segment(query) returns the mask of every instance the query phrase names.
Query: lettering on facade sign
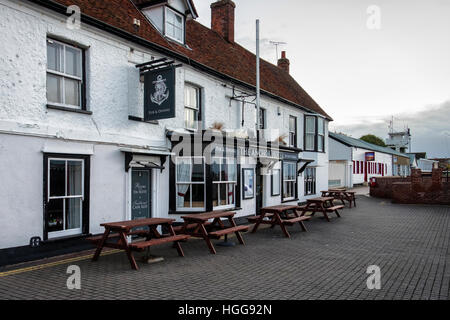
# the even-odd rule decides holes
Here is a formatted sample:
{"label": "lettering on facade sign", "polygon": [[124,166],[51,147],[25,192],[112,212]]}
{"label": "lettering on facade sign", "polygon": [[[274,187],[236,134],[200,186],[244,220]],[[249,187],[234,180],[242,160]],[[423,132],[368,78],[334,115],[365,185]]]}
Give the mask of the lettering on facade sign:
{"label": "lettering on facade sign", "polygon": [[172,118],[175,118],[175,68],[171,67],[166,69],[146,72],[144,78],[144,120],[148,121]]}

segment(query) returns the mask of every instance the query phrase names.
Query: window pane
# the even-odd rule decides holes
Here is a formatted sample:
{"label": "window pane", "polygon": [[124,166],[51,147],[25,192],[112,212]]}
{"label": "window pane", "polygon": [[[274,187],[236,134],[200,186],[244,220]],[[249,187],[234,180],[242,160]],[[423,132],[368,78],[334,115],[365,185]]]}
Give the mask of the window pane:
{"label": "window pane", "polygon": [[50,75],[52,74],[47,74],[47,101],[50,102],[59,103],[63,103],[62,98],[62,78],[58,76]]}
{"label": "window pane", "polygon": [[192,169],[191,160],[190,158],[178,158],[176,168],[177,166],[177,182],[191,182]]}
{"label": "window pane", "polygon": [[320,134],[324,134],[324,119],[320,118],[318,118],[318,133]]}
{"label": "window pane", "polygon": [[72,80],[67,78],[64,79],[65,91],[65,104],[76,106],[80,106],[80,82],[76,80]]}
{"label": "window pane", "polygon": [[66,224],[65,229],[67,230],[81,228],[82,201],[80,197],[75,199],[66,199]]}
{"label": "window pane", "polygon": [[49,169],[50,173],[50,197],[56,197],[65,196],[65,160],[51,160]]}
{"label": "window pane", "polygon": [[197,129],[197,121],[196,123],[197,117],[197,111],[193,110],[194,109],[185,108],[185,128],[192,129]]}
{"label": "window pane", "polygon": [[219,206],[219,197],[218,199],[220,184],[213,184],[212,195],[213,208]]}
{"label": "window pane", "polygon": [[318,138],[318,151],[324,151],[324,136],[319,135]]}
{"label": "window pane", "polygon": [[183,185],[177,185],[177,207],[180,208],[190,208],[190,186],[189,184]]}
{"label": "window pane", "polygon": [[196,185],[192,185],[192,207],[195,208],[203,208],[204,206],[204,185],[202,184],[194,184]]}
{"label": "window pane", "polygon": [[177,15],[175,15],[175,25],[179,28],[181,29],[182,28],[182,24],[183,20],[181,16]]}
{"label": "window pane", "polygon": [[296,118],[291,116],[290,115],[289,124],[289,129],[291,132],[295,132],[296,130]]}
{"label": "window pane", "polygon": [[81,78],[81,51],[77,49],[67,46],[66,47],[66,64],[65,73],[71,75],[76,76]]}
{"label": "window pane", "polygon": [[195,182],[202,182],[205,180],[204,177],[204,171],[203,160],[196,159],[198,160],[196,161],[201,161],[200,163],[196,163],[194,162],[192,173],[192,181]]}
{"label": "window pane", "polygon": [[315,134],[315,117],[306,117],[306,131],[307,133],[311,133]]}
{"label": "window pane", "polygon": [[175,36],[174,34],[175,39],[179,40],[181,43],[182,39],[182,30],[178,28],[175,28]]}
{"label": "window pane", "polygon": [[227,201],[227,185],[225,184],[220,184],[220,206],[223,206],[228,204]]}
{"label": "window pane", "polygon": [[166,35],[170,36],[171,37],[175,37],[175,33],[174,29],[175,30],[173,25],[171,24],[166,24]]}
{"label": "window pane", "polygon": [[54,43],[47,42],[47,68],[50,70],[58,71],[59,72],[63,72],[62,65],[62,56],[63,46],[57,43],[53,42]]}
{"label": "window pane", "polygon": [[315,135],[311,134],[307,134],[305,138],[306,138],[305,143],[305,149],[308,150],[314,150],[315,148]]}
{"label": "window pane", "polygon": [[73,196],[78,195],[82,196],[82,173],[83,175],[82,168],[82,162],[80,161],[68,161],[68,165],[67,169],[68,173],[67,178],[67,184],[68,196]]}
{"label": "window pane", "polygon": [[228,176],[228,180],[226,181],[237,181],[237,168],[236,163],[234,159],[228,159],[227,162],[228,162],[227,164],[228,168],[227,172]]}
{"label": "window pane", "polygon": [[50,200],[47,205],[47,215],[48,213],[47,228],[48,232],[60,231],[64,230],[64,217],[63,219],[64,211],[64,199],[56,199],[54,200]]}
{"label": "window pane", "polygon": [[211,169],[212,179],[214,181],[220,181],[220,159],[216,159],[218,158],[214,159],[211,165]]}

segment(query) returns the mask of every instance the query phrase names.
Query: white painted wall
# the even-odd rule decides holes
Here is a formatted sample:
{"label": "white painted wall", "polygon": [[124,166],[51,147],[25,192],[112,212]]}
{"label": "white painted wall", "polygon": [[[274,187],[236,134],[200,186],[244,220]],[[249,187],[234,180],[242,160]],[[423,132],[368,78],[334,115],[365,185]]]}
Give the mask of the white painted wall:
{"label": "white painted wall", "polygon": [[[31,236],[43,236],[43,150],[51,146],[53,152],[92,153],[91,162],[90,233],[101,233],[100,222],[127,219],[129,200],[128,193],[129,174],[125,173],[122,147],[145,148],[170,148],[165,136],[166,128],[183,128],[184,116],[184,83],[189,82],[201,87],[203,95],[204,121],[203,128],[208,128],[216,121],[224,122],[226,130],[241,129],[241,104],[235,101],[229,102],[232,91],[230,84],[187,66],[177,69],[176,79],[176,119],[160,120],[156,125],[128,120],[129,115],[142,116],[143,104],[143,88],[136,65],[161,56],[146,49],[85,25],[79,30],[66,29],[65,17],[31,4],[7,0],[0,0],[0,34],[3,42],[0,58],[0,176],[2,180],[0,187],[0,223],[6,231],[0,235],[0,248],[27,245]],[[92,115],[46,109],[46,40],[48,36],[75,43],[86,48],[87,94],[87,105]],[[288,133],[289,114],[298,118],[298,147],[303,146],[303,111],[263,95],[261,106],[267,110],[267,128],[277,130],[271,137]],[[168,168],[154,177],[154,193],[157,199],[155,216],[168,216],[169,172]],[[301,157],[316,160],[312,165],[317,167],[317,191],[327,189],[328,179],[328,131],[326,131],[325,153],[303,153]],[[244,129],[254,129],[256,116],[255,106],[246,104]],[[242,200],[242,209],[237,216],[254,214],[255,200]],[[279,204],[281,197],[270,197],[270,176],[265,181],[266,205]],[[301,175],[298,180],[300,201],[304,199],[303,179]]]}

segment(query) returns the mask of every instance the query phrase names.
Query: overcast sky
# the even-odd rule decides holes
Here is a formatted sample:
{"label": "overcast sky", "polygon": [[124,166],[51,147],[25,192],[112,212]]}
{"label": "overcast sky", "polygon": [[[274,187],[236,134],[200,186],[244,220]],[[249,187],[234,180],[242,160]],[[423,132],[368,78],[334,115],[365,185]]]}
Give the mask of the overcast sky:
{"label": "overcast sky", "polygon": [[[269,40],[287,42],[280,50],[286,50],[291,63],[291,74],[302,86],[335,120],[330,125],[330,129],[346,133],[358,138],[364,133],[374,133],[383,138],[387,136],[389,120],[394,115],[394,127],[399,130],[408,124],[412,133],[412,152],[426,151],[429,157],[450,157],[450,0],[280,0],[274,1],[252,0],[234,0],[236,4],[236,41],[251,51],[255,52],[255,19],[261,20],[262,58],[276,64],[276,48],[269,44]],[[195,0],[200,17],[198,21],[210,27],[210,0]],[[374,5],[380,9],[380,29],[368,29],[377,25],[376,13],[368,8]]]}

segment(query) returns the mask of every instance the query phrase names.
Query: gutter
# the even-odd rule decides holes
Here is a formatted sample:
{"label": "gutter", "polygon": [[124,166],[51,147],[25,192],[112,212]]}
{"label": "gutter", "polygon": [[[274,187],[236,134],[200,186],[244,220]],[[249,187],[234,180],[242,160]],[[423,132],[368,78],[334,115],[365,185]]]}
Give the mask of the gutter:
{"label": "gutter", "polygon": [[[177,52],[171,50],[142,38],[134,35],[128,32],[110,25],[85,14],[81,13],[81,22],[82,22],[115,35],[124,39],[138,44],[162,54],[169,56],[197,69],[203,71],[223,80],[229,81],[236,84],[251,90],[256,90],[255,86],[234,78],[223,73],[217,71],[207,66],[189,58]],[[67,16],[67,7],[53,1],[45,0],[25,0],[31,3],[41,6],[61,14]],[[314,111],[274,94],[264,90],[260,91],[269,97],[315,115],[319,115],[324,117],[331,122],[333,120]]]}

